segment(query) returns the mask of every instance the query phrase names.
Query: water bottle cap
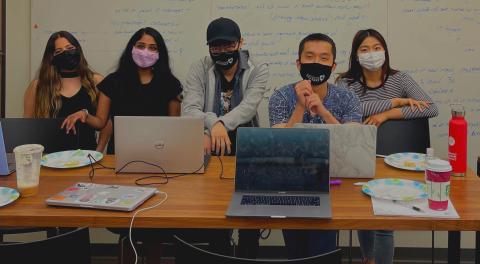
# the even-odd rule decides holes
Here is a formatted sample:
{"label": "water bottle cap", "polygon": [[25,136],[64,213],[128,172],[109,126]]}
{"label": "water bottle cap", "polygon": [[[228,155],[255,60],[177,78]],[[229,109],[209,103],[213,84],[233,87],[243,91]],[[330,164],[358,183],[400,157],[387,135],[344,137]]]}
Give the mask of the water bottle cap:
{"label": "water bottle cap", "polygon": [[459,104],[452,104],[450,105],[451,109],[451,113],[453,117],[464,117],[465,115],[465,109],[463,105]]}
{"label": "water bottle cap", "polygon": [[434,159],[432,160],[428,160],[427,163],[427,170],[438,172],[448,172],[452,170],[452,168],[449,162],[444,160],[438,159]]}
{"label": "water bottle cap", "polygon": [[465,111],[463,110],[464,111],[460,110],[452,110],[451,113],[453,117],[465,117]]}

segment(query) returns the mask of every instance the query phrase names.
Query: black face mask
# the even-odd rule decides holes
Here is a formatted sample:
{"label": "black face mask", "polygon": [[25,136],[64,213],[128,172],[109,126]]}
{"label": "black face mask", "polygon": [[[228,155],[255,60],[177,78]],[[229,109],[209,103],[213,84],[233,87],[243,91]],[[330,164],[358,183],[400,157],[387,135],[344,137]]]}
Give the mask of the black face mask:
{"label": "black face mask", "polygon": [[301,63],[300,72],[301,75],[304,80],[310,80],[312,85],[319,85],[327,81],[331,75],[332,69],[333,66],[330,66],[317,63]]}
{"label": "black face mask", "polygon": [[74,49],[70,50],[66,50],[59,54],[54,56],[52,62],[53,65],[59,70],[71,70],[69,71],[76,69],[80,61],[80,53],[76,50],[78,49]]}
{"label": "black face mask", "polygon": [[222,70],[227,70],[233,67],[237,62],[239,58],[239,50],[236,50],[232,52],[224,52],[216,54],[210,53],[210,55],[216,66],[218,68]]}

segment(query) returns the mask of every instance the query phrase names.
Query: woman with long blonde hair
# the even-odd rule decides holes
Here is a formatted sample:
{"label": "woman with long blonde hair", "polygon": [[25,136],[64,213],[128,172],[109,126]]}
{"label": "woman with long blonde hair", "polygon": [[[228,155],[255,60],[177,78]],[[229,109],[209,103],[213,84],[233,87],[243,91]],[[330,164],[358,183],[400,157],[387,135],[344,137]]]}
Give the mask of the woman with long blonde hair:
{"label": "woman with long blonde hair", "polygon": [[[48,40],[38,72],[38,78],[31,82],[25,93],[24,100],[24,117],[33,118],[64,118],[78,111],[83,111],[86,113],[96,114],[98,94],[97,84],[104,78],[90,69],[86,60],[79,42],[71,33],[64,31],[60,31],[52,34]],[[94,149],[103,152],[106,144],[111,133],[111,125],[110,125],[101,130],[97,146],[95,136],[95,130],[87,126],[84,131],[80,135],[80,148],[85,149]]]}

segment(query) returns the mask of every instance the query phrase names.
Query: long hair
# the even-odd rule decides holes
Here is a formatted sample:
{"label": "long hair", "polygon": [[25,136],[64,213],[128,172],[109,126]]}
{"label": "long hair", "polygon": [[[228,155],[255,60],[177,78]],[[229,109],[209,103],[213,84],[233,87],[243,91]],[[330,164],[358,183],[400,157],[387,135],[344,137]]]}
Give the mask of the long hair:
{"label": "long hair", "polygon": [[41,118],[45,118],[56,117],[62,106],[61,96],[60,92],[61,88],[61,79],[59,71],[52,63],[54,51],[55,51],[55,41],[60,38],[65,38],[76,48],[80,55],[80,61],[76,70],[80,76],[82,87],[85,88],[94,106],[97,104],[97,93],[93,75],[94,77],[94,72],[90,69],[86,60],[79,42],[72,34],[66,31],[59,31],[52,34],[48,40],[38,72],[38,81],[36,89],[35,104],[34,117]]}
{"label": "long hair", "polygon": [[353,39],[351,51],[349,64],[349,68],[346,72],[342,73],[337,77],[337,81],[340,79],[345,79],[349,85],[357,81],[361,83],[364,89],[364,93],[366,90],[366,85],[363,80],[364,80],[363,71],[361,66],[359,62],[357,52],[360,46],[365,39],[370,36],[376,38],[381,44],[385,51],[385,62],[382,67],[382,87],[389,76],[394,74],[398,72],[390,67],[389,56],[388,48],[385,40],[379,32],[374,29],[365,29],[357,32]]}
{"label": "long hair", "polygon": [[175,86],[181,86],[180,82],[173,74],[170,67],[168,52],[165,42],[161,34],[156,30],[150,27],[140,28],[137,32],[135,32],[128,42],[119,60],[119,63],[116,71],[123,80],[124,82],[124,87],[133,87],[140,83],[138,71],[138,67],[133,60],[132,55],[132,50],[136,42],[142,38],[142,36],[146,34],[151,36],[156,42],[159,58],[152,67],[154,78],[158,80],[161,80],[162,84],[165,84],[165,88],[169,89]]}

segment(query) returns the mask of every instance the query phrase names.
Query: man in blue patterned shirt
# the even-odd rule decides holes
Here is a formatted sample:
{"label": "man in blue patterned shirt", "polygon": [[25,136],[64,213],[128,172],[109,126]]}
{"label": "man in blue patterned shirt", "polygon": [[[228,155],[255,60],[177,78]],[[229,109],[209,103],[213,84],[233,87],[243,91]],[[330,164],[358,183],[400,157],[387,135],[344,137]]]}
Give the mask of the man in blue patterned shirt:
{"label": "man in blue patterned shirt", "polygon": [[301,42],[299,46],[299,57],[296,62],[299,71],[304,80],[287,85],[275,91],[271,97],[269,103],[269,113],[270,123],[272,127],[291,127],[296,123],[318,123],[337,124],[342,123],[357,122],[361,123],[362,113],[358,97],[352,92],[345,87],[328,83],[327,81],[336,66],[335,62],[336,52],[335,44],[331,38],[326,35],[320,33],[317,33],[306,36]]}
{"label": "man in blue patterned shirt", "polygon": [[[333,124],[357,122],[361,124],[362,114],[358,97],[345,87],[333,85],[327,82],[331,74],[335,69],[336,47],[332,39],[326,35],[320,33],[316,33],[307,36],[300,42],[298,56],[296,63],[303,80],[292,84],[287,85],[274,92],[269,101],[269,115],[271,127],[291,127],[296,123],[324,123]],[[336,249],[337,231],[300,230],[284,230],[283,234],[289,258],[302,258],[322,254]]]}

